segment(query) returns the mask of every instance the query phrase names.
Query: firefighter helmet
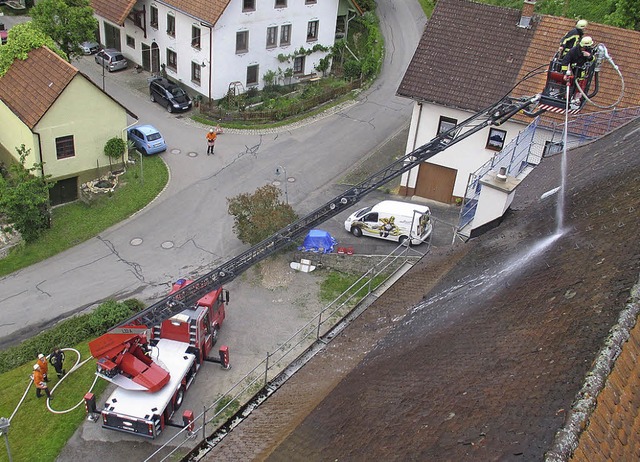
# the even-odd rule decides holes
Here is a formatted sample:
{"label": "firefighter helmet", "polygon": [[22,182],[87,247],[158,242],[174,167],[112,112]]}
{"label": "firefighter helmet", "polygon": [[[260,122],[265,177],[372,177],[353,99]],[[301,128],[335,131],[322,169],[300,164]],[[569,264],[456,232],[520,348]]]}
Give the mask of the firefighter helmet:
{"label": "firefighter helmet", "polygon": [[582,30],[586,28],[588,24],[588,23],[586,20],[582,19],[580,20],[578,20],[576,24],[576,28]]}
{"label": "firefighter helmet", "polygon": [[580,44],[581,47],[592,47],[594,42],[593,43],[593,39],[589,36],[586,36],[581,39]]}
{"label": "firefighter helmet", "polygon": [[40,359],[44,358],[44,356],[41,352],[39,355],[38,353],[38,358]]}
{"label": "firefighter helmet", "polygon": [[33,369],[34,370],[39,370],[40,368],[38,364],[34,364]]}

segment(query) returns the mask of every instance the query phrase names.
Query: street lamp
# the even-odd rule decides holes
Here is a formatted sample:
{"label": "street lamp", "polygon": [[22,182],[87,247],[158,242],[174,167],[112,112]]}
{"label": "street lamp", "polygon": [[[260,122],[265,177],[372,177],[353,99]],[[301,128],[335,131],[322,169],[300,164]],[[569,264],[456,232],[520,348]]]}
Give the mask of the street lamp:
{"label": "street lamp", "polygon": [[282,173],[284,173],[285,196],[285,200],[287,205],[288,205],[288,189],[287,184],[288,182],[286,169],[285,168],[281,166],[277,166],[275,170],[275,174],[278,176]]}

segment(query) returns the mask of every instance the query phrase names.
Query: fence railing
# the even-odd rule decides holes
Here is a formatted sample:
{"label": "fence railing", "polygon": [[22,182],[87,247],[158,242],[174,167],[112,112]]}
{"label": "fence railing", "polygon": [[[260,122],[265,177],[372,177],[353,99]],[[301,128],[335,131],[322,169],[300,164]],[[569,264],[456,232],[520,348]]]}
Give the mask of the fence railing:
{"label": "fence railing", "polygon": [[194,428],[190,431],[186,426],[145,459],[145,462],[156,460],[165,461],[184,448],[190,450],[194,439],[199,439],[198,446],[207,445],[214,446],[216,441],[207,441],[207,431],[210,430],[212,434],[240,408],[246,406],[245,411],[258,405],[272,393],[295,371],[296,367],[283,377],[283,371],[290,367],[295,358],[307,351],[312,351],[315,345],[318,349],[323,346],[322,337],[335,328],[348,315],[357,311],[366,297],[390,279],[396,270],[412,259],[417,259],[424,256],[411,247],[399,245],[392,254],[386,256],[378,263],[371,268],[309,321],[290,336],[273,352],[268,352],[265,358],[250,370],[228,390],[214,402],[204,408],[200,414],[194,417]]}
{"label": "fence railing", "polygon": [[[233,110],[225,109],[219,106],[210,106],[207,104],[200,104],[200,112],[205,115],[213,119],[220,119],[226,121],[261,122],[282,120],[308,111],[330,101],[361,87],[363,82],[361,78],[347,83],[343,86],[327,90],[321,94],[307,99],[294,102],[285,108],[269,110]],[[313,85],[313,83],[308,83],[305,85]]]}

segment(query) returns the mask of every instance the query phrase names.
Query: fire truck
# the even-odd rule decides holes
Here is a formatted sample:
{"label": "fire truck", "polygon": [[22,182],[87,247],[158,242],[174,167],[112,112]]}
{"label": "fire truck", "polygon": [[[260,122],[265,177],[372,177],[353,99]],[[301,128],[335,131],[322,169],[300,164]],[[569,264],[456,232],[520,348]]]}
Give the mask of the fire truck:
{"label": "fire truck", "polygon": [[[135,320],[114,329],[88,344],[92,354],[97,360],[97,375],[118,386],[108,398],[101,411],[102,427],[131,433],[155,439],[167,425],[174,425],[170,419],[182,405],[185,394],[205,360],[220,363],[228,369],[228,349],[224,346],[219,349],[219,358],[209,358],[210,353],[217,341],[219,329],[225,319],[225,306],[229,300],[229,293],[220,287],[205,294],[190,307],[176,303],[182,310],[157,324],[145,325]],[[190,279],[180,279],[173,284],[170,295],[193,283]]]}

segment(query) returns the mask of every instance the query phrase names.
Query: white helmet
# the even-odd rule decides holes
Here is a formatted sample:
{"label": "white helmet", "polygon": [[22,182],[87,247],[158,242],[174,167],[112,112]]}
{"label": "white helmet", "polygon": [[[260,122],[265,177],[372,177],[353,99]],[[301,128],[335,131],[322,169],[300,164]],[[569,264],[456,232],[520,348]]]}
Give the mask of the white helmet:
{"label": "white helmet", "polygon": [[34,364],[33,369],[34,370],[39,370],[40,368],[41,367],[37,364]]}
{"label": "white helmet", "polygon": [[44,358],[44,356],[41,352],[39,355],[38,353],[38,358],[40,359]]}
{"label": "white helmet", "polygon": [[588,23],[586,20],[582,19],[580,20],[578,20],[576,24],[576,28],[582,30],[586,28],[588,24]]}

